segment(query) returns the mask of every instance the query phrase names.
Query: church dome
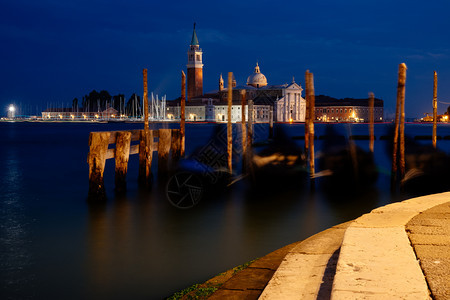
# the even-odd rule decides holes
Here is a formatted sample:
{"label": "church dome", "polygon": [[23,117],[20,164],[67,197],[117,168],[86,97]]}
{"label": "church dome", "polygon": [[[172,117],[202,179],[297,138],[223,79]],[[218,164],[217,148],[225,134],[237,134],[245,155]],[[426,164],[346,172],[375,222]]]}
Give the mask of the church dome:
{"label": "church dome", "polygon": [[249,76],[247,80],[247,85],[252,86],[257,88],[262,87],[267,85],[267,80],[264,74],[261,73],[260,70],[258,63],[257,62],[254,73]]}

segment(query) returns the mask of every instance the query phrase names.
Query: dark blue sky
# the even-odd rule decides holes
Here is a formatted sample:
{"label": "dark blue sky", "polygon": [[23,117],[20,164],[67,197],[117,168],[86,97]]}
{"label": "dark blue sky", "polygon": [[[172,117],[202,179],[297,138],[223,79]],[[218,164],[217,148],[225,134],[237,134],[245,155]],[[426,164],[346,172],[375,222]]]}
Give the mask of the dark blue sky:
{"label": "dark blue sky", "polygon": [[[172,99],[180,96],[180,72],[185,69],[193,21],[197,22],[197,32],[200,45],[204,52],[204,92],[217,89],[219,73],[235,72],[238,84],[245,84],[257,60],[270,85],[290,82],[294,75],[297,82],[303,83],[306,68],[314,73],[316,94],[323,94],[339,98],[347,97],[364,98],[372,90],[378,98],[385,100],[385,111],[388,116],[395,111],[396,87],[398,64],[404,62],[408,65],[406,93],[406,117],[417,117],[431,110],[433,71],[437,70],[439,79],[438,100],[450,103],[450,1],[379,0],[375,1],[254,1],[140,1],[86,0],[72,1],[50,0],[0,0],[0,101],[1,115],[5,115],[7,105],[13,102],[33,111],[52,105],[69,105],[74,97],[80,98],[92,90],[106,89],[112,94],[124,93],[128,97],[134,92],[142,94],[142,68],[149,69],[149,90]],[[442,113],[448,105],[439,103],[437,112]]]}

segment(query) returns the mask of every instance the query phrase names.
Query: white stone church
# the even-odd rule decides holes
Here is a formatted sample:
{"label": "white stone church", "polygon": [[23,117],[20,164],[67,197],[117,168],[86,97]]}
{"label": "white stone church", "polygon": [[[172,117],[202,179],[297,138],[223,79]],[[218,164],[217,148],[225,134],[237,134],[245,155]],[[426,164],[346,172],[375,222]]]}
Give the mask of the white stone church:
{"label": "white stone church", "polygon": [[[233,78],[232,86],[233,94],[231,122],[240,122],[242,116],[241,107],[241,97],[244,92],[247,101],[252,100],[254,104],[253,118],[255,122],[269,122],[269,117],[272,111],[273,121],[280,122],[305,122],[305,117],[306,101],[301,95],[303,90],[301,85],[292,80],[292,83],[279,85],[269,85],[266,77],[260,70],[258,62],[252,74],[247,79],[246,85],[238,86],[237,81]],[[228,121],[227,99],[228,93],[228,87],[224,88],[224,81],[221,74],[219,78],[218,90],[213,91],[203,94],[203,70],[202,51],[199,46],[197,35],[194,28],[191,44],[188,53],[188,79],[187,92],[188,96],[185,113],[187,121],[201,121],[224,122]],[[170,120],[176,120],[180,119],[181,112],[179,99],[172,101],[167,101],[167,112],[166,117]],[[248,106],[245,106],[245,113],[248,117]],[[191,62],[194,58],[195,63]]]}

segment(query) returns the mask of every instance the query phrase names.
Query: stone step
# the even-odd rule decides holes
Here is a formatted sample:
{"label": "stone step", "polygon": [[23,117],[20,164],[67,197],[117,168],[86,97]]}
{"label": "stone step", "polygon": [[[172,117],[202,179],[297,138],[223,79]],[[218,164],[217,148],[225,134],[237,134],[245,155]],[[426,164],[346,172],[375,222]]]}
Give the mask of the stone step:
{"label": "stone step", "polygon": [[405,230],[405,225],[414,217],[428,209],[449,201],[450,193],[443,193],[416,198],[378,208],[353,221],[341,224],[319,233],[298,244],[289,251],[261,294],[260,299],[395,299],[430,299],[427,283]]}
{"label": "stone step", "polygon": [[381,207],[374,210],[370,213],[362,216],[350,224],[345,233],[337,266],[330,299],[430,299],[427,283],[406,232],[405,226],[412,218],[426,210],[449,201],[450,193],[438,194],[415,198]]}
{"label": "stone step", "polygon": [[259,299],[325,299],[330,297],[339,252],[346,228],[352,223],[348,222],[333,227],[327,230],[321,232],[303,241],[294,247],[285,257],[267,285]]}

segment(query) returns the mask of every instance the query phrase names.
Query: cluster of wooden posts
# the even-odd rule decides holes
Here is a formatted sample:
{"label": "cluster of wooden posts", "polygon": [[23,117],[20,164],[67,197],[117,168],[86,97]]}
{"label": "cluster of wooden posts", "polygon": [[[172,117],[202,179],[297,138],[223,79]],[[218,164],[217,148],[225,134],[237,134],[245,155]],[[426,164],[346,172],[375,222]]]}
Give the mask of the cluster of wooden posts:
{"label": "cluster of wooden posts", "polygon": [[[129,156],[135,154],[139,154],[139,182],[146,186],[150,185],[152,180],[151,166],[154,152],[158,152],[158,174],[162,175],[167,173],[170,167],[170,163],[174,163],[184,156],[185,147],[184,110],[182,110],[182,119],[180,129],[169,129],[149,130],[148,115],[147,70],[143,69],[144,87],[144,110],[145,118],[143,130],[118,131],[106,132],[90,132],[89,145],[90,148],[88,156],[89,172],[89,197],[97,199],[105,198],[105,192],[103,176],[106,162],[107,159],[115,158],[115,188],[117,192],[124,192],[126,189],[126,177],[128,166]],[[135,146],[131,143],[135,141],[140,141]],[[115,147],[109,149],[109,145],[115,145]],[[185,93],[181,93],[185,98]],[[184,106],[184,100],[181,105]]]}
{"label": "cluster of wooden posts", "polygon": [[[396,114],[394,122],[393,153],[392,157],[391,186],[394,190],[398,182],[398,173],[400,173],[400,179],[403,179],[405,175],[405,136],[404,132],[405,124],[405,94],[406,74],[407,66],[402,62],[399,66],[398,77],[397,93]],[[314,178],[314,139],[315,102],[313,74],[307,70],[305,74],[306,113],[305,114],[305,150],[309,163],[309,167],[311,178]],[[433,97],[433,122],[432,143],[434,148],[436,148],[437,136],[437,74],[435,70],[434,74]],[[374,152],[374,95],[371,91],[369,94],[369,148],[372,153]]]}
{"label": "cluster of wooden posts", "polygon": [[[403,63],[399,65],[398,77],[397,94],[396,113],[394,121],[395,125],[393,149],[392,170],[391,175],[391,187],[394,189],[398,181],[398,175],[400,175],[400,180],[404,178],[405,174],[405,137],[404,133],[405,113],[405,95],[406,73],[407,68],[406,64]],[[433,108],[433,118],[432,141],[432,145],[436,150],[437,144],[437,72],[434,70],[433,91],[433,100],[432,104]]]}
{"label": "cluster of wooden posts", "polygon": [[[153,152],[157,151],[158,155],[158,174],[165,174],[168,172],[170,163],[175,162],[181,157],[181,133],[179,129],[161,129],[157,130],[141,130],[98,132],[90,132],[89,143],[90,150],[88,155],[89,173],[89,197],[102,198],[105,196],[105,191],[103,177],[106,161],[108,159],[115,158],[115,188],[117,192],[124,192],[126,189],[126,177],[130,155],[139,154],[139,182],[145,185],[149,185],[152,179],[151,168],[153,157]],[[135,141],[140,141],[135,146],[131,143]],[[109,146],[115,144],[115,148],[108,148]]]}
{"label": "cluster of wooden posts", "polygon": [[[245,111],[245,107],[247,104],[246,98],[246,94],[245,90],[241,90],[241,117],[242,139],[242,158],[244,162],[243,167],[245,168],[247,164],[250,160],[251,150],[253,138],[253,100],[248,100],[248,120],[246,121]],[[229,71],[228,75],[227,108],[228,119],[227,120],[227,165],[230,173],[232,173],[232,146],[233,142],[232,129],[232,89],[233,73]],[[273,129],[273,122],[271,126]]]}
{"label": "cluster of wooden posts", "polygon": [[[115,182],[117,191],[124,191],[126,187],[126,177],[129,155],[139,154],[139,181],[148,185],[151,180],[151,167],[153,152],[158,151],[158,173],[164,174],[168,170],[169,152],[173,153],[170,159],[175,161],[184,156],[185,150],[185,112],[186,90],[186,77],[183,70],[181,76],[181,112],[180,129],[171,129],[149,130],[148,112],[147,70],[143,69],[144,85],[144,130],[139,130],[108,132],[91,132],[89,140],[90,151],[88,156],[89,170],[89,195],[97,197],[104,197],[103,173],[106,159],[115,158],[116,172]],[[405,138],[404,134],[405,114],[405,99],[406,65],[403,63],[399,65],[396,109],[392,167],[392,186],[395,187],[399,172],[402,179],[405,175]],[[308,159],[311,178],[314,178],[315,171],[314,160],[314,144],[315,98],[313,73],[306,70],[305,76],[306,111],[305,116],[305,151]],[[241,92],[242,130],[242,150],[244,162],[250,161],[253,132],[253,100],[248,100],[248,121],[245,115],[245,107],[247,105],[245,89]],[[232,173],[232,124],[231,120],[232,94],[232,84],[233,72],[228,72],[228,92],[227,96],[228,107],[227,140],[228,170]],[[372,154],[374,150],[374,94],[369,92],[369,147]],[[432,139],[433,145],[436,149],[437,103],[437,73],[434,71],[433,104],[433,130]],[[269,115],[269,138],[273,137],[273,109]],[[139,141],[139,145],[131,145],[131,141]],[[109,144],[115,144],[116,148],[108,149]]]}

